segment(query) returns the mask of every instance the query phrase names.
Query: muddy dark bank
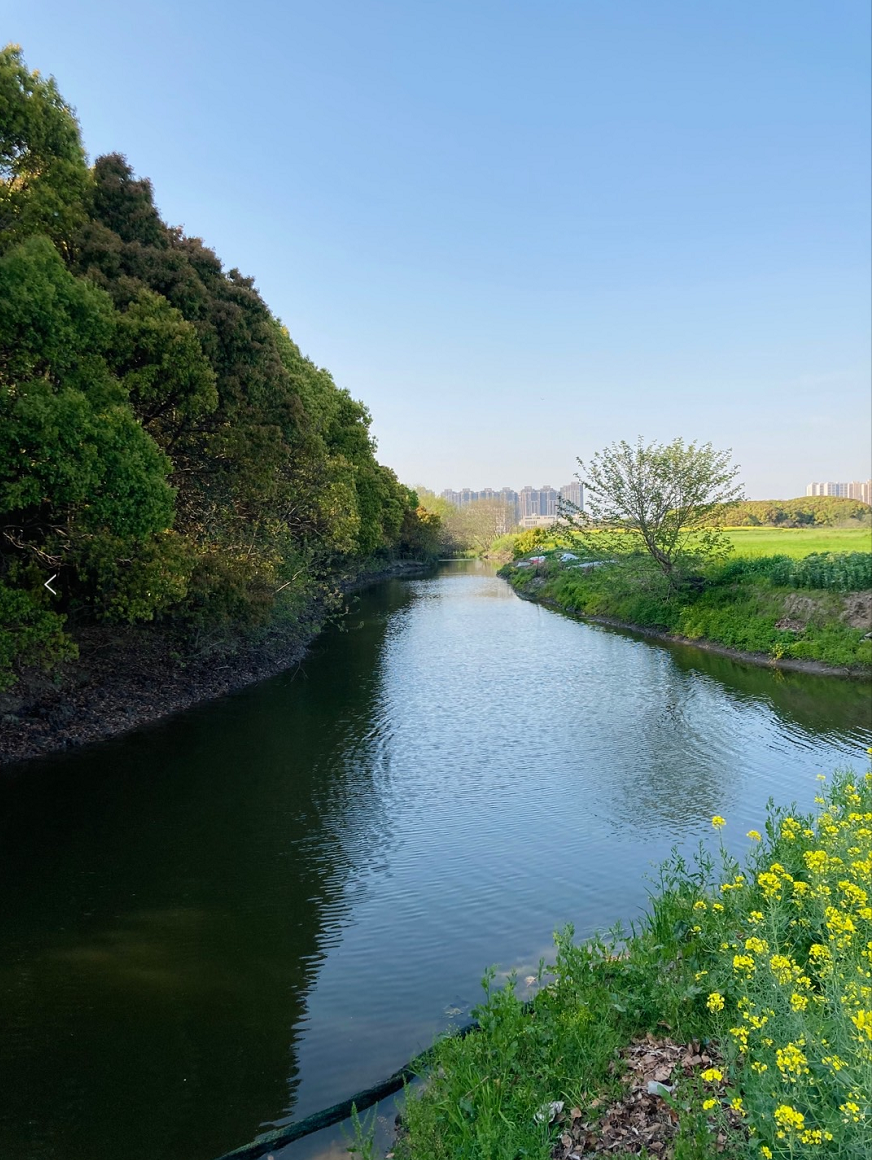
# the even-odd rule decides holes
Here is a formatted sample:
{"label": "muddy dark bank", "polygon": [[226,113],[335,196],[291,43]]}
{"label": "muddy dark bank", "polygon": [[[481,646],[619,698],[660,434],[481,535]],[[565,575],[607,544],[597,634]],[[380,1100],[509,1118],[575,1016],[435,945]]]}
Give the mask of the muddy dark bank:
{"label": "muddy dark bank", "polygon": [[[74,634],[80,657],[50,676],[34,671],[27,672],[13,689],[0,694],[0,764],[20,761],[108,738],[242,688],[300,664],[308,646],[323,626],[323,609],[313,608],[304,619],[261,636],[256,642],[238,643],[233,649],[206,656],[179,656],[177,638],[153,625],[124,628],[91,627]],[[363,574],[341,585],[347,594],[389,577],[419,574],[428,569],[418,562],[398,562],[383,570]]]}

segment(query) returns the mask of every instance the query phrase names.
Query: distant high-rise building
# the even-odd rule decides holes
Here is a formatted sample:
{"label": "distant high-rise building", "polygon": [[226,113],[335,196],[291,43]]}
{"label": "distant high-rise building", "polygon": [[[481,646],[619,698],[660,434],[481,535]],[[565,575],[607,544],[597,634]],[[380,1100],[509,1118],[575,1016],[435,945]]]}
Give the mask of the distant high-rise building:
{"label": "distant high-rise building", "polygon": [[539,514],[538,509],[538,493],[529,485],[525,485],[518,494],[518,519],[522,520],[528,517]]}
{"label": "distant high-rise building", "polygon": [[549,485],[544,485],[539,491],[539,514],[542,516],[556,516],[557,512],[557,505],[558,493],[554,488]]}
{"label": "distant high-rise building", "polygon": [[557,513],[558,492],[549,485],[544,485],[539,490],[527,485],[518,493],[518,516],[519,520],[531,517],[555,517]]}
{"label": "distant high-rise building", "polygon": [[528,520],[543,524],[557,519],[560,513],[560,498],[565,498],[582,510],[584,505],[584,489],[580,482],[575,481],[565,485],[558,490],[547,484],[538,489],[526,484],[519,492],[509,487],[497,489],[488,487],[477,490],[463,488],[458,491],[446,488],[440,496],[457,507],[463,507],[470,503],[485,500],[501,502],[509,508],[514,521],[518,523]]}
{"label": "distant high-rise building", "polygon": [[584,504],[584,491],[582,483],[575,481],[562,486],[559,490],[559,497],[566,500],[577,508],[583,510]]}
{"label": "distant high-rise building", "polygon": [[872,505],[872,480],[865,481],[841,482],[813,482],[807,485],[806,496],[830,496],[855,499]]}

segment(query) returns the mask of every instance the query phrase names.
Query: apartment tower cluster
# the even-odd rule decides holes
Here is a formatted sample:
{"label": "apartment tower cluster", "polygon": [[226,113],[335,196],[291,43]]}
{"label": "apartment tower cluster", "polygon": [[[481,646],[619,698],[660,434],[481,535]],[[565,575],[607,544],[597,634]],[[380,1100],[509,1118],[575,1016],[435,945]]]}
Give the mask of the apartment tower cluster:
{"label": "apartment tower cluster", "polygon": [[447,489],[441,493],[441,497],[459,508],[480,500],[493,500],[505,504],[514,516],[514,522],[523,527],[547,526],[555,521],[559,513],[559,503],[562,498],[580,509],[584,506],[583,485],[577,481],[555,489],[549,484],[537,489],[527,485],[519,491],[509,488],[476,490],[465,488],[458,491]]}
{"label": "apartment tower cluster", "polygon": [[806,496],[831,496],[859,500],[868,504],[872,504],[872,479],[864,481],[844,482],[813,482],[807,485]]}

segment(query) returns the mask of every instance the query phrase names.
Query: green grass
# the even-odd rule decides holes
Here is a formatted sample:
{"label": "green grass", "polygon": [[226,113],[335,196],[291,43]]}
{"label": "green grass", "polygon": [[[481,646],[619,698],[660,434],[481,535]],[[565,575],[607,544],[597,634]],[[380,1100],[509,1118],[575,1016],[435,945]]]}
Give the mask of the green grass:
{"label": "green grass", "polygon": [[[813,553],[832,552],[837,553],[872,552],[872,528],[859,526],[844,528],[815,527],[807,528],[745,527],[728,527],[723,529],[734,546],[736,556],[757,558],[762,556],[785,555],[795,558],[800,558]],[[522,555],[529,555],[537,551],[553,551],[566,542],[566,532],[554,536],[541,531],[539,548],[534,547],[532,534],[528,533],[512,534],[501,537],[495,546],[508,553],[514,549]]]}
{"label": "green grass", "polygon": [[[714,1132],[724,1132],[724,1157],[739,1160],[789,1160],[817,1156],[865,1160],[872,1109],[872,908],[872,773],[858,779],[844,772],[823,795],[817,819],[772,808],[742,867],[721,848],[714,856],[702,848],[691,862],[676,854],[660,871],[647,916],[631,930],[576,944],[568,931],[556,938],[557,959],[529,1011],[516,996],[513,982],[493,989],[493,973],[486,974],[479,1032],[439,1042],[421,1095],[409,1093],[395,1155],[401,1160],[546,1160],[567,1122],[542,1123],[535,1114],[554,1100],[579,1110],[586,1121],[599,1121],[623,1090],[621,1049],[649,1034],[681,1043],[699,1039],[719,1061],[714,1070],[676,1071],[670,1103],[678,1117],[678,1137],[664,1155],[676,1160],[709,1160]],[[730,823],[713,817],[716,829]]]}
{"label": "green grass", "polygon": [[696,584],[669,592],[664,578],[647,556],[629,556],[590,571],[560,564],[558,556],[535,568],[519,569],[509,565],[501,572],[521,595],[551,601],[564,610],[588,616],[611,618],[629,624],[745,652],[766,654],[769,658],[814,661],[864,674],[872,670],[872,640],[863,639],[868,629],[852,627],[841,618],[846,606],[843,591],[868,587],[870,556],[857,553],[847,556],[810,556],[794,562],[788,557],[731,557],[723,564],[709,564]]}
{"label": "green grass", "polygon": [[726,528],[726,534],[734,546],[736,555],[752,557],[783,555],[799,558],[813,553],[830,552],[872,552],[872,529],[866,528],[839,529],[835,528],[804,528],[782,529],[761,527],[757,528]]}

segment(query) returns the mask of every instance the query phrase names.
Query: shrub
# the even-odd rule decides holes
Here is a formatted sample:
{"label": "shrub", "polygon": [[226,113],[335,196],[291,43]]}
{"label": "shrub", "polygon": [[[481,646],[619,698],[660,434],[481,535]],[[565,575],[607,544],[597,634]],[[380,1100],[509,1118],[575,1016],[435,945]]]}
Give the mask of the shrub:
{"label": "shrub", "polygon": [[24,667],[35,666],[48,669],[65,659],[72,659],[78,655],[76,646],[63,631],[65,617],[39,606],[38,599],[28,592],[9,588],[0,582],[0,691],[10,688],[16,682],[18,670]]}
{"label": "shrub", "polygon": [[825,553],[811,553],[799,559],[782,556],[751,558],[737,558],[726,563],[712,572],[711,582],[717,584],[739,583],[749,580],[768,580],[773,586],[842,591],[855,591],[872,588],[872,553]]}

